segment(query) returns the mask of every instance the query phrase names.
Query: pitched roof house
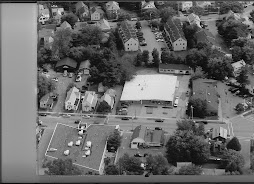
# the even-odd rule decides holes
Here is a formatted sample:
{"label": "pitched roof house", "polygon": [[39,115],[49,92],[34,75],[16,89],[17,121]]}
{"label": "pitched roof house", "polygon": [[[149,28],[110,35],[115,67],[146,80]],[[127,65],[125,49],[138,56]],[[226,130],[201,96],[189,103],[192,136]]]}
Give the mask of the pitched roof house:
{"label": "pitched roof house", "polygon": [[89,60],[84,60],[86,61],[82,61],[80,64],[79,69],[79,73],[80,73],[84,74],[89,75],[90,68],[90,64],[91,65]]}
{"label": "pitched roof house", "polygon": [[226,18],[225,16],[226,20],[230,19],[231,18],[235,20],[241,21],[242,19],[240,14],[236,13],[235,13],[231,10],[230,9],[226,16]]}
{"label": "pitched roof house", "polygon": [[156,7],[154,3],[154,1],[150,1],[146,2],[147,1],[142,1],[141,4],[141,9],[145,10],[148,9],[156,9]]}
{"label": "pitched roof house", "polygon": [[109,11],[116,11],[120,10],[119,3],[118,3],[114,1],[110,1],[106,3],[106,10]]}
{"label": "pitched roof house", "polygon": [[45,109],[52,109],[53,108],[53,104],[54,102],[52,98],[50,97],[50,93],[49,93],[45,95],[40,99],[40,108]]}
{"label": "pitched roof house", "polygon": [[237,62],[231,64],[234,70],[233,73],[235,77],[238,76],[243,66],[244,68],[246,65],[245,61],[243,60],[241,60]]}
{"label": "pitched roof house", "polygon": [[77,110],[80,100],[80,95],[81,95],[79,91],[80,90],[75,87],[73,87],[67,92],[67,96],[65,102],[65,109],[68,110]]}
{"label": "pitched roof house", "polygon": [[110,31],[111,28],[108,21],[103,18],[104,19],[102,19],[95,24],[103,31],[106,32]]}
{"label": "pitched roof house", "polygon": [[72,29],[72,26],[66,21],[65,21],[60,25],[60,29]]}
{"label": "pitched roof house", "polygon": [[63,59],[58,61],[56,65],[55,66],[55,70],[58,71],[63,71],[65,70],[69,71],[73,71],[75,70],[77,66],[77,62],[74,60],[68,57],[67,57]]}
{"label": "pitched roof house", "polygon": [[179,19],[168,19],[167,23],[166,21],[164,32],[165,30],[166,35],[170,41],[173,49],[175,51],[179,51],[186,50],[187,48],[187,41],[184,35],[182,28],[181,23]]}
{"label": "pitched roof house", "polygon": [[212,139],[215,140],[224,141],[226,140],[228,136],[227,131],[228,130],[222,127],[216,127],[218,128],[213,128],[212,135]]}
{"label": "pitched roof house", "polygon": [[76,8],[76,14],[79,18],[81,20],[90,18],[89,17],[89,9],[87,5],[80,1],[78,3],[77,2],[75,6]]}
{"label": "pitched roof house", "polygon": [[102,19],[104,16],[104,11],[100,8],[102,7],[96,6],[92,7],[90,10],[91,20],[94,21]]}
{"label": "pitched roof house", "polygon": [[122,21],[119,28],[119,34],[122,40],[125,50],[126,51],[137,51],[139,48],[139,44],[137,36],[133,26],[126,21]]}
{"label": "pitched roof house", "polygon": [[54,36],[54,31],[50,29],[41,29],[43,30],[39,30],[39,35],[38,33],[39,38],[40,46],[47,47],[51,49],[52,48],[52,44],[54,40],[53,38]]}
{"label": "pitched roof house", "polygon": [[101,97],[101,103],[103,101],[107,102],[107,103],[111,108],[112,109],[113,109],[115,101],[115,99],[108,94],[107,93],[103,93],[105,94]]}
{"label": "pitched roof house", "polygon": [[137,126],[133,131],[133,133],[131,139],[131,148],[139,148],[139,146],[146,146],[144,145],[151,146],[160,146],[164,145],[164,131],[162,130],[152,130],[146,127],[139,125],[141,126]]}
{"label": "pitched roof house", "polygon": [[195,34],[197,39],[197,43],[202,42],[206,43],[212,47],[212,48],[216,48],[220,50],[221,48],[217,43],[215,39],[215,38],[212,33],[205,29],[199,29]]}
{"label": "pitched roof house", "polygon": [[187,18],[190,24],[191,25],[195,24],[199,27],[201,28],[200,24],[201,20],[200,20],[199,16],[193,13],[192,13],[190,14],[189,14]]}
{"label": "pitched roof house", "polygon": [[88,112],[94,110],[96,106],[98,99],[98,95],[93,91],[87,91],[86,90],[85,95],[82,101],[82,111]]}

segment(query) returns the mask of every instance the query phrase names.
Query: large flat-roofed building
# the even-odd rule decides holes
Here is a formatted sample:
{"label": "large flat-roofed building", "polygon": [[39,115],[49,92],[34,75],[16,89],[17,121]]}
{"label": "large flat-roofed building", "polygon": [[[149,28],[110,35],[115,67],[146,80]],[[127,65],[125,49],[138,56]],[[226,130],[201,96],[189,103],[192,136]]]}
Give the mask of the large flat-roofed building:
{"label": "large flat-roofed building", "polygon": [[124,88],[122,94],[120,101],[122,102],[133,103],[138,103],[142,104],[156,106],[154,105],[159,104],[167,106],[172,106],[175,92],[175,88],[177,81],[177,76],[162,74],[155,74],[153,75],[138,75],[130,81],[125,82]]}
{"label": "large flat-roofed building", "polygon": [[[81,170],[85,172],[85,173],[90,172],[98,174],[103,174],[104,168],[104,158],[106,157],[107,139],[110,134],[116,130],[120,127],[116,125],[89,125],[88,128],[80,126],[80,128],[62,124],[58,123],[55,128],[47,149],[45,156],[46,158],[51,160],[58,159],[72,159],[74,165],[78,166]],[[80,129],[85,128],[82,130]]]}

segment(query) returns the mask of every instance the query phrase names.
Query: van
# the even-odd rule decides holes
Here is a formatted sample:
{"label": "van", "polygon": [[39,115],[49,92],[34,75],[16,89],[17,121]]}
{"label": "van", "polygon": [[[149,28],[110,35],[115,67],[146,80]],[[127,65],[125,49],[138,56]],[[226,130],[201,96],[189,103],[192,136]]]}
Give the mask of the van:
{"label": "van", "polygon": [[179,102],[179,99],[176,99],[174,103],[174,107],[177,107]]}

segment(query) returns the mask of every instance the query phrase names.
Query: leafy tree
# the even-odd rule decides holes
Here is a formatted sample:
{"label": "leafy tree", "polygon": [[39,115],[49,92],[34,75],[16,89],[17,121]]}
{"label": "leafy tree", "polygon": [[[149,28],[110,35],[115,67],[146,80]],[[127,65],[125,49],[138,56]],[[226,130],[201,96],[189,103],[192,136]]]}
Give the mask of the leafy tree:
{"label": "leafy tree", "polygon": [[186,58],[187,65],[191,66],[192,68],[196,68],[197,66],[201,66],[203,70],[206,69],[208,62],[208,56],[206,52],[203,51],[205,50],[191,49],[187,55]]}
{"label": "leafy tree", "polygon": [[233,61],[238,62],[236,61],[240,61],[243,57],[243,53],[242,48],[238,46],[234,46],[233,48],[232,46],[232,57]]}
{"label": "leafy tree", "polygon": [[226,1],[228,2],[223,2],[220,6],[220,14],[223,14],[228,13],[229,10],[231,10],[235,13],[242,13],[244,9],[243,5],[240,3],[236,1]]}
{"label": "leafy tree", "polygon": [[250,13],[249,19],[254,23],[254,11],[253,9]]}
{"label": "leafy tree", "polygon": [[101,102],[100,103],[97,108],[97,112],[110,112],[111,111],[111,107],[109,106],[107,102],[103,101]]}
{"label": "leafy tree", "polygon": [[37,80],[38,88],[38,100],[39,100],[45,95],[51,92],[56,89],[56,86],[54,82],[41,74],[39,74],[38,77],[38,82]]}
{"label": "leafy tree", "polygon": [[141,28],[141,24],[138,20],[136,23],[136,28],[139,29]]}
{"label": "leafy tree", "polygon": [[139,52],[136,57],[136,65],[137,67],[142,66],[143,58],[143,56],[141,52]]}
{"label": "leafy tree", "polygon": [[188,105],[187,113],[190,114],[192,112],[191,107],[192,105],[193,109],[193,116],[196,117],[204,118],[207,114],[207,105],[206,100],[198,99],[200,98],[190,97]]}
{"label": "leafy tree", "polygon": [[224,152],[225,162],[226,167],[225,172],[229,172],[231,173],[237,171],[241,173],[245,163],[244,157],[238,152],[234,150],[230,149]]}
{"label": "leafy tree", "polygon": [[155,67],[159,67],[160,62],[159,53],[157,49],[155,47],[152,52],[153,60],[153,64],[154,62]]}
{"label": "leafy tree", "polygon": [[194,48],[196,44],[197,40],[195,36],[195,32],[196,33],[198,29],[197,25],[189,25],[186,23],[184,23],[183,26],[183,30],[185,37],[187,40],[187,44],[188,48]]}
{"label": "leafy tree", "polygon": [[237,82],[241,84],[242,87],[244,87],[251,82],[249,81],[248,76],[248,72],[247,68],[243,67],[240,72],[238,76],[236,78]]}
{"label": "leafy tree", "polygon": [[171,7],[166,7],[160,10],[160,14],[161,22],[166,23],[168,19],[174,16],[175,14],[176,16],[176,11]]}
{"label": "leafy tree", "polygon": [[246,45],[246,46],[242,48],[243,55],[242,58],[247,64],[252,65],[254,64],[254,46],[248,45]]}
{"label": "leafy tree", "polygon": [[57,55],[61,58],[68,56],[70,48],[72,47],[72,34],[71,30],[67,29],[60,29],[55,33],[54,40],[52,47],[52,53]]}
{"label": "leafy tree", "polygon": [[106,149],[111,150],[112,148],[116,151],[121,144],[121,136],[119,131],[115,130],[112,134],[109,135],[107,142],[107,146],[108,148]]}
{"label": "leafy tree", "polygon": [[53,18],[48,18],[50,19],[46,22],[49,24],[58,24],[58,21],[57,20]]}
{"label": "leafy tree", "polygon": [[130,20],[131,19],[131,15],[129,13],[120,11],[120,13],[118,15],[118,20],[121,21],[126,20]]}
{"label": "leafy tree", "polygon": [[156,20],[152,20],[151,22],[151,26],[154,27],[158,28],[160,24],[161,23]]}
{"label": "leafy tree", "polygon": [[206,74],[204,72],[201,67],[197,67],[195,70],[195,72],[191,74],[191,80],[194,80],[200,78],[206,78]]}
{"label": "leafy tree", "polygon": [[197,6],[193,6],[189,9],[189,13],[193,13],[199,16],[205,15],[204,14],[204,8]]}
{"label": "leafy tree", "polygon": [[81,175],[82,173],[82,172],[79,168],[74,165],[71,159],[61,160],[63,159],[57,159],[53,161],[49,161],[46,165],[47,168],[49,169],[44,172],[48,175]]}
{"label": "leafy tree", "polygon": [[240,38],[232,40],[231,46],[234,47],[234,46],[243,47],[247,45],[248,41],[248,40],[249,39],[245,38],[240,37]]}
{"label": "leafy tree", "polygon": [[169,60],[170,56],[170,52],[168,51],[162,51],[161,56],[161,62],[164,63],[169,63],[170,61]]}
{"label": "leafy tree", "polygon": [[159,17],[159,11],[156,9],[149,9],[147,10],[142,13],[145,20],[150,20],[151,18],[151,20],[155,19]]}
{"label": "leafy tree", "polygon": [[228,143],[227,145],[227,149],[231,149],[237,151],[241,151],[241,145],[237,137],[233,137]]}
{"label": "leafy tree", "polygon": [[204,140],[204,138],[197,136],[191,131],[176,131],[169,139],[166,145],[166,156],[168,160],[169,163],[176,164],[176,162],[191,162],[195,164],[201,164],[205,163],[208,159],[210,155],[210,147],[208,143]]}
{"label": "leafy tree", "polygon": [[119,171],[116,165],[109,165],[105,167],[105,171],[104,169],[106,175],[119,175]]}
{"label": "leafy tree", "polygon": [[148,50],[144,50],[142,54],[143,62],[144,62],[146,66],[148,66],[149,60],[149,51]]}
{"label": "leafy tree", "polygon": [[236,111],[239,112],[239,113],[244,111],[245,109],[243,104],[242,103],[238,103],[235,108]]}
{"label": "leafy tree", "polygon": [[208,67],[208,76],[212,78],[218,80],[222,80],[226,78],[224,77],[229,77],[233,76],[233,68],[231,64],[231,60],[227,57],[220,57],[218,58],[213,58],[209,59],[207,69]]}
{"label": "leafy tree", "polygon": [[70,82],[66,89],[66,94],[71,88],[76,87],[77,87],[77,86],[73,81],[71,84]]}
{"label": "leafy tree", "polygon": [[68,56],[78,62],[86,60],[91,60],[92,57],[95,51],[94,50],[94,49],[88,46],[89,47],[78,46],[80,47],[73,47],[71,48],[69,53]]}
{"label": "leafy tree", "polygon": [[40,48],[38,51],[37,58],[37,62],[39,66],[43,66],[42,65],[51,61],[52,53],[52,51],[48,48],[43,47],[45,48]]}
{"label": "leafy tree", "polygon": [[163,155],[159,154],[154,156],[150,155],[146,158],[146,170],[154,175],[170,175],[168,174],[172,173],[172,169],[171,169],[169,164],[167,160]]}
{"label": "leafy tree", "polygon": [[197,126],[192,120],[187,120],[187,119],[185,120],[177,121],[177,129],[175,130],[180,131],[192,131],[195,135],[199,136],[203,136],[205,133],[204,125],[205,124],[201,123]]}
{"label": "leafy tree", "polygon": [[120,174],[126,173],[128,175],[142,175],[144,173],[144,169],[141,166],[141,160],[133,156],[130,157],[126,152],[120,159],[119,157],[119,160],[117,164],[119,168]]}
{"label": "leafy tree", "polygon": [[164,1],[164,3],[163,7],[171,7],[176,11],[178,11],[179,7],[178,9],[178,2],[176,1]]}
{"label": "leafy tree", "polygon": [[65,21],[69,23],[72,27],[73,28],[75,24],[78,20],[78,17],[74,14],[65,14],[67,15],[63,15],[61,18],[61,23],[63,23]]}
{"label": "leafy tree", "polygon": [[198,166],[192,165],[192,164],[190,165],[182,166],[179,170],[177,174],[180,175],[201,175],[202,173],[202,168]]}

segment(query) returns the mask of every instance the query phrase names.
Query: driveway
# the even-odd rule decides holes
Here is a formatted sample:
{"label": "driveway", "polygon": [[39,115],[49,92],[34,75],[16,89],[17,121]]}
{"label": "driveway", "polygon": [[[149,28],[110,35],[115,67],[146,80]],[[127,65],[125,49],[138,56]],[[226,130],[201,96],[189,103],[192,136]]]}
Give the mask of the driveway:
{"label": "driveway", "polygon": [[152,52],[154,48],[158,48],[157,49],[159,52],[159,57],[161,54],[161,48],[166,47],[166,44],[163,42],[158,42],[156,41],[154,33],[152,32],[150,26],[149,28],[148,23],[145,19],[144,21],[140,21],[142,26],[142,31],[144,35],[143,36],[145,39],[147,43],[147,46],[141,46],[141,51],[146,50],[148,50],[150,54],[150,60],[151,62],[153,58],[152,56]]}

